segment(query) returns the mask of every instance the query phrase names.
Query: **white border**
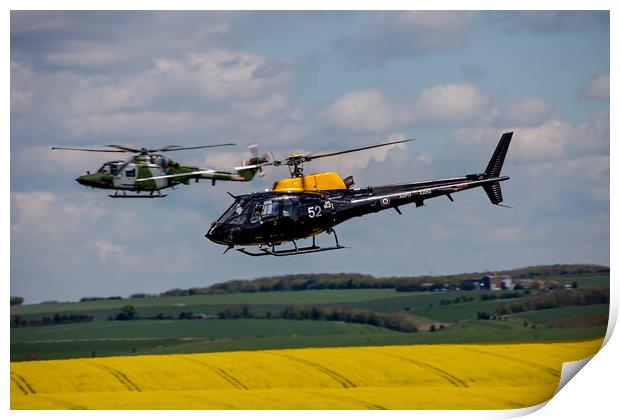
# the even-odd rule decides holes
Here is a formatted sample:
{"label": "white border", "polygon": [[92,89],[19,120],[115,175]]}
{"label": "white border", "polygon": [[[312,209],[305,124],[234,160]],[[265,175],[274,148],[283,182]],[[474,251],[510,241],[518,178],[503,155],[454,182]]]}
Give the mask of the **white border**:
{"label": "white border", "polygon": [[[362,411],[344,413],[333,411],[309,411],[291,412],[287,411],[191,412],[146,411],[84,412],[51,411],[47,412],[13,411],[9,415],[19,418],[38,418],[42,415],[58,418],[84,417],[107,418],[111,415],[138,418],[167,418],[171,415],[203,419],[205,415],[215,416],[219,419],[235,419],[241,417],[277,419],[287,419],[294,415],[297,420],[314,420],[318,417],[354,416],[358,419],[375,418],[379,416],[399,419],[413,416],[423,419],[448,418],[471,419],[512,417],[531,413],[533,419],[608,418],[611,413],[617,412],[617,396],[615,391],[618,380],[618,339],[609,339],[617,318],[618,300],[616,281],[612,279],[612,303],[610,307],[610,325],[605,346],[579,375],[578,379],[570,381],[548,404],[522,410],[492,411],[399,411],[380,412]],[[10,52],[10,10],[44,9],[49,10],[79,9],[86,10],[112,9],[123,10],[196,10],[200,9],[219,10],[277,10],[281,9],[310,10],[352,10],[367,9],[396,10],[400,9],[437,10],[463,9],[474,10],[514,10],[545,10],[566,9],[611,10],[611,40],[618,40],[618,2],[598,0],[583,1],[569,0],[558,2],[544,0],[498,1],[472,1],[465,3],[454,1],[424,1],[410,2],[387,0],[379,2],[343,0],[317,0],[310,2],[293,2],[282,0],[266,0],[255,3],[247,1],[231,0],[224,2],[210,3],[192,0],[178,0],[174,2],[135,0],[130,3],[117,0],[88,2],[71,0],[58,0],[54,2],[28,0],[14,1],[9,0],[3,16],[4,74],[5,109],[2,115],[5,129],[5,138],[9,140],[10,78],[9,72]],[[4,331],[2,397],[4,410],[9,411],[9,340],[8,321]],[[6,263],[2,265],[5,303],[10,293],[10,257],[10,230],[5,222],[3,229],[3,249]],[[9,182],[3,182],[2,186],[5,203],[1,208],[6,221],[10,215]],[[610,222],[611,231],[610,248],[612,262],[617,254],[615,237],[617,226],[613,217]],[[612,73],[618,69],[616,49],[617,42],[610,47]],[[613,193],[610,202],[612,214],[618,214],[618,201]],[[616,122],[611,117],[611,138],[616,139]],[[613,76],[611,82],[612,97],[617,97],[617,85]],[[611,180],[617,180],[617,172],[611,164]],[[610,145],[612,157],[617,147],[613,140]],[[610,114],[614,116],[613,100],[610,104]]]}

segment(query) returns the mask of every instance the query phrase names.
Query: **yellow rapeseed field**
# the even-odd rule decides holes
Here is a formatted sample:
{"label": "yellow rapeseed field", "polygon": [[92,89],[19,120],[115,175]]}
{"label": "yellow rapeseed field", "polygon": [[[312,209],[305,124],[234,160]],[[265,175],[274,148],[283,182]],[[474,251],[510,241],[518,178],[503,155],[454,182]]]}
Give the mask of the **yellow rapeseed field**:
{"label": "yellow rapeseed field", "polygon": [[305,349],[99,358],[11,363],[11,409],[502,409],[527,407],[546,401],[552,396],[558,384],[563,362],[581,359],[594,353],[601,347],[602,339],[588,341],[526,344],[452,344]]}

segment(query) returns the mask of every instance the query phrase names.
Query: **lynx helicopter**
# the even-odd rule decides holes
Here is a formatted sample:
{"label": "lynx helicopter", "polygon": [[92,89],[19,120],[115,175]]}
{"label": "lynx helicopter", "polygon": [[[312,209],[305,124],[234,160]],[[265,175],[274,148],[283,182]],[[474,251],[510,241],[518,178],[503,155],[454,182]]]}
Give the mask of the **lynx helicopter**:
{"label": "lynx helicopter", "polygon": [[[276,181],[270,191],[237,196],[233,196],[235,201],[223,215],[214,222],[205,236],[213,242],[228,246],[224,253],[238,246],[237,251],[252,256],[286,256],[341,249],[345,247],[340,244],[333,227],[349,219],[392,208],[400,215],[400,206],[412,203],[419,207],[424,205],[425,200],[445,195],[453,203],[452,193],[479,187],[483,188],[492,204],[499,205],[503,200],[500,182],[508,180],[509,176],[499,176],[513,133],[508,132],[503,134],[484,172],[465,175],[461,177],[353,189],[354,182],[352,176],[342,179],[334,172],[303,175],[303,164],[316,159],[412,141],[404,140],[313,156],[291,155],[284,161],[273,161],[262,165],[288,165],[291,177]],[[324,232],[334,234],[335,246],[321,247],[316,244],[316,236]],[[295,241],[312,237],[312,246],[299,247]],[[275,248],[289,241],[293,244],[293,248],[281,249]],[[258,250],[253,252],[245,249],[249,246],[257,246]]]}
{"label": "lynx helicopter", "polygon": [[119,145],[106,145],[109,149],[92,149],[84,148],[52,147],[52,150],[64,150],[94,152],[121,153],[132,153],[136,154],[127,160],[117,160],[106,162],[94,173],[89,172],[75,179],[79,184],[93,188],[115,190],[114,194],[108,196],[114,198],[162,198],[168,195],[160,193],[162,189],[170,188],[180,184],[188,185],[192,178],[197,182],[201,179],[211,179],[213,186],[217,180],[245,182],[252,180],[257,171],[261,177],[264,173],[261,164],[269,161],[270,157],[266,154],[258,156],[258,149],[257,145],[248,146],[253,157],[248,161],[243,161],[242,166],[236,167],[229,171],[206,169],[188,165],[183,165],[157,153],[236,145],[234,142],[214,145],[185,147],[172,145],[154,149],[136,148]]}

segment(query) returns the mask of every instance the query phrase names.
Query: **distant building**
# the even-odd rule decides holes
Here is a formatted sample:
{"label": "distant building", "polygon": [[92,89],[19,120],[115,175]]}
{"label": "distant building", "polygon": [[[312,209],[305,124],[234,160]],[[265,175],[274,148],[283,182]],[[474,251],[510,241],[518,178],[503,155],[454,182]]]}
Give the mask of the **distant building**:
{"label": "distant building", "polygon": [[506,290],[511,290],[515,287],[512,279],[510,276],[500,275],[488,275],[480,278],[474,279],[467,279],[462,282],[469,285],[471,289],[472,288],[476,290],[489,290],[493,291]]}
{"label": "distant building", "polygon": [[192,315],[194,319],[217,319],[220,318],[216,315],[209,314],[203,313],[196,313]]}
{"label": "distant building", "polygon": [[543,281],[541,280],[527,279],[514,279],[515,286],[518,285],[525,289],[534,288],[539,288],[543,285]]}

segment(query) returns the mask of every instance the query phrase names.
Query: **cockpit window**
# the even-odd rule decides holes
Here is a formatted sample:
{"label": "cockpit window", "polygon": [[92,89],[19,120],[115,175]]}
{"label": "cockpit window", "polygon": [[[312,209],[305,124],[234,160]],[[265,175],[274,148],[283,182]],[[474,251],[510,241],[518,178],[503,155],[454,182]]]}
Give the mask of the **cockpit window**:
{"label": "cockpit window", "polygon": [[218,223],[229,223],[235,225],[240,225],[244,223],[247,219],[249,214],[249,207],[252,207],[244,200],[238,200],[228,209],[220,219],[218,219]]}
{"label": "cockpit window", "polygon": [[289,199],[268,199],[263,201],[259,201],[255,199],[249,199],[239,198],[217,221],[217,223],[225,223],[235,225],[240,225],[246,223],[259,223],[263,220],[279,216],[281,214],[285,216],[292,216],[293,210],[293,202]]}
{"label": "cockpit window", "polygon": [[115,175],[118,173],[118,164],[108,162],[103,165],[98,171],[100,173]]}

